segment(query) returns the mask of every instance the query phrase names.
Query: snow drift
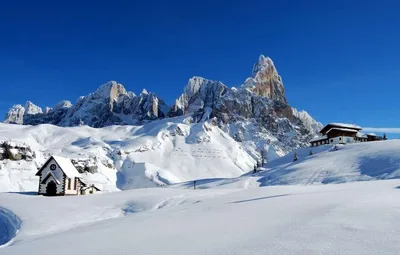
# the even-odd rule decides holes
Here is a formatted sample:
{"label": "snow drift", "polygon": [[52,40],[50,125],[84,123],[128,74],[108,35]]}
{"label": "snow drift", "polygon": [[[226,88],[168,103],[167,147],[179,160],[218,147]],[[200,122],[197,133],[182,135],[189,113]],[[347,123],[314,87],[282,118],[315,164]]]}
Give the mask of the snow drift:
{"label": "snow drift", "polygon": [[21,220],[10,210],[0,206],[0,247],[7,244],[9,242],[15,237],[17,233],[21,226]]}

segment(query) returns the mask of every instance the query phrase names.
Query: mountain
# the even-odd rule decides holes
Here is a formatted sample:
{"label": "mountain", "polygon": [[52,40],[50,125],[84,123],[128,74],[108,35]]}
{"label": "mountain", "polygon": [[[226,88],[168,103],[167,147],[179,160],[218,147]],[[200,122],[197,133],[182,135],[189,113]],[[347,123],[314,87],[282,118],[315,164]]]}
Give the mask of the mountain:
{"label": "mountain", "polygon": [[283,82],[270,58],[261,55],[254,66],[250,77],[246,79],[242,85],[237,88],[229,88],[221,82],[198,77],[191,78],[186,86],[182,95],[177,99],[169,112],[169,116],[190,115],[194,116],[194,120],[200,122],[214,117],[218,119],[220,128],[230,134],[236,141],[241,142],[247,151],[256,158],[260,158],[260,150],[268,151],[268,161],[284,155],[293,149],[308,146],[308,142],[322,127],[321,123],[317,122],[305,111],[300,112],[289,105],[284,93]]}
{"label": "mountain", "polygon": [[4,122],[8,123],[29,125],[50,124],[61,126],[72,126],[87,125],[93,127],[102,127],[112,125],[138,124],[153,120],[164,118],[168,112],[169,109],[165,102],[157,97],[154,93],[150,93],[145,90],[138,96],[131,92],[126,91],[124,86],[114,81],[110,81],[102,85],[94,92],[86,96],[80,97],[74,106],[70,102],[65,100],[61,101],[52,108],[48,108],[43,112],[41,108],[30,102],[26,103],[25,107],[18,105],[13,106],[7,114]]}
{"label": "mountain", "polygon": [[168,107],[165,102],[154,94],[144,90],[138,95],[127,91],[122,84],[112,81],[102,85],[94,92],[86,96],[80,97],[74,105],[67,101],[62,101],[52,108],[47,107],[44,111],[29,101],[24,107],[16,105],[8,112],[4,122],[28,125],[49,124],[67,127],[85,125],[98,128],[113,125],[141,125],[152,121],[179,116],[191,117],[193,122],[200,123],[215,117],[218,126],[243,146],[246,151],[254,158],[260,160],[260,154],[262,150],[267,151],[267,160],[269,161],[284,155],[297,148],[308,146],[308,141],[314,137],[322,125],[316,121],[305,111],[299,111],[290,106],[286,97],[283,82],[273,62],[270,58],[260,55],[249,76],[240,87],[229,87],[219,81],[210,80],[197,76],[190,78],[181,96],[176,99],[172,107]]}

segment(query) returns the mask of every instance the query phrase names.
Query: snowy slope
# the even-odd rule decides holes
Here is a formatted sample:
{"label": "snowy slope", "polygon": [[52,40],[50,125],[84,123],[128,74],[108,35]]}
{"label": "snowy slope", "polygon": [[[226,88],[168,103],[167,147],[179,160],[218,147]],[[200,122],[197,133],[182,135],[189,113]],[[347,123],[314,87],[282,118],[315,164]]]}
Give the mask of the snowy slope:
{"label": "snowy slope", "polygon": [[153,122],[140,126],[113,126],[97,129],[86,126],[65,128],[51,125],[26,126],[6,124],[0,124],[0,140],[9,140],[26,143],[35,151],[36,157],[33,161],[17,160],[0,160],[0,191],[37,191],[38,178],[34,176],[37,170],[49,155],[54,154],[77,160],[84,159],[90,159],[98,168],[95,174],[88,173],[84,174],[84,179],[89,183],[95,183],[101,190],[110,191],[121,189],[148,187],[168,184],[202,178],[223,177],[237,177],[251,170],[254,165],[254,160],[242,149],[240,145],[214,125],[213,121],[191,124],[189,119],[178,117]]}
{"label": "snowy slope", "polygon": [[[198,189],[219,188],[233,187],[242,188],[256,187],[274,185],[304,185],[333,184],[350,182],[380,180],[391,179],[400,179],[400,140],[385,141],[361,143],[342,146],[338,146],[338,151],[331,145],[300,149],[285,156],[269,162],[263,170],[255,174],[251,172],[236,178],[217,178],[198,180],[196,185]],[[190,181],[172,186],[177,188],[190,187],[193,185]],[[294,163],[294,153],[297,153],[299,160]],[[309,155],[311,151],[313,155]]]}
{"label": "snowy slope", "polygon": [[[190,190],[159,188],[143,189],[89,196],[71,197],[44,197],[16,194],[0,194],[3,209],[0,207],[0,222],[22,222],[18,233],[8,244],[0,249],[0,254],[53,254],[55,248],[58,255],[70,254],[72,248],[75,254],[249,254],[377,254],[398,254],[400,247],[398,240],[400,233],[400,224],[398,220],[400,204],[400,180],[391,180],[331,185],[296,186],[279,186],[249,189],[245,190],[232,188],[200,190]],[[0,236],[9,240],[16,233],[6,232],[0,227]],[[17,215],[17,219],[13,221],[4,220],[5,207],[9,215]],[[27,208],[40,208],[40,210],[27,210]],[[8,230],[17,230],[13,226]]]}
{"label": "snowy slope", "polygon": [[384,141],[353,144],[339,147],[337,151],[328,145],[311,149],[315,155],[309,156],[310,148],[299,150],[298,153],[300,159],[296,162],[293,162],[293,153],[267,164],[270,168],[266,173],[262,173],[263,178],[259,181],[265,185],[284,184],[314,184],[337,183],[383,179],[387,179],[400,178],[400,155],[398,152],[400,149],[400,140],[392,140],[390,141]]}

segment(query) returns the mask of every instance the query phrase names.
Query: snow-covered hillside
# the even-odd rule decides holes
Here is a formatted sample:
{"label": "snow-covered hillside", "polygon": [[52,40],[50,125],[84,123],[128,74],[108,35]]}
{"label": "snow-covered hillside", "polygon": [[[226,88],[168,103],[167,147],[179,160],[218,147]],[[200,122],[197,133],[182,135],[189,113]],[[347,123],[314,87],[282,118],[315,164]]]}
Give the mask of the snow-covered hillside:
{"label": "snow-covered hillside", "polygon": [[86,196],[64,197],[44,197],[26,194],[14,194],[0,193],[0,241],[7,244],[0,248],[0,255],[49,254],[69,255],[73,249],[73,254],[166,254],[272,254],[276,255],[305,254],[354,254],[373,255],[377,254],[394,255],[400,250],[398,239],[400,235],[399,211],[400,205],[400,180],[391,180],[330,185],[294,186],[279,186],[248,189],[239,189],[227,184],[223,189],[190,190],[186,189],[152,188]]}
{"label": "snow-covered hillside", "polygon": [[[392,179],[400,179],[400,140],[387,140],[389,141],[368,142],[341,146],[337,146],[337,150],[331,145],[300,149],[285,156],[272,161],[267,164],[263,171],[254,174],[250,172],[238,178],[216,178],[201,180],[197,180],[197,189],[203,189],[227,186],[241,188],[256,187],[274,185],[293,185],[332,184],[361,181],[366,181]],[[178,188],[193,186],[192,182],[187,182],[173,185]],[[294,163],[294,153],[297,153],[299,159]]]}
{"label": "snow-covered hillside", "polygon": [[[264,177],[260,180],[264,185],[287,184],[315,184],[338,183],[357,181],[400,178],[400,140],[392,140],[390,141],[382,141],[353,144],[342,146],[338,146],[336,150],[332,145],[310,148],[305,148],[297,151],[299,157],[299,161],[293,162],[294,157],[293,153],[271,162],[266,166],[270,168],[266,173],[259,174]],[[310,150],[314,155],[310,156]]]}
{"label": "snow-covered hillside", "polygon": [[7,141],[20,142],[28,146],[34,151],[35,157],[30,160],[14,160],[6,159],[0,161],[0,191],[36,191],[38,184],[38,178],[34,176],[38,168],[43,164],[46,158],[53,154],[62,156],[94,166],[85,171],[84,178],[87,182],[96,184],[104,191],[145,187],[169,184],[202,178],[221,177],[237,177],[251,170],[255,162],[238,143],[218,128],[213,120],[201,123],[192,123],[191,118],[177,117],[148,123],[142,126],[111,126],[98,129],[85,126],[67,128],[50,125],[26,126],[6,124],[0,124],[0,141]]}
{"label": "snow-covered hillside", "polygon": [[335,151],[331,145],[296,150],[299,157],[299,161],[293,162],[293,152],[285,156],[269,162],[265,171],[249,175],[256,161],[246,152],[247,143],[238,143],[218,127],[213,120],[200,123],[192,123],[191,117],[175,117],[146,124],[142,126],[112,126],[98,129],[85,126],[64,128],[51,125],[27,126],[0,124],[0,140],[10,140],[16,143],[20,142],[30,147],[32,152],[23,160],[0,160],[0,191],[36,191],[39,179],[33,175],[49,155],[54,154],[68,157],[85,166],[80,170],[85,171],[84,178],[87,182],[96,184],[104,191],[149,187],[161,185],[182,183],[179,187],[186,186],[185,182],[198,179],[198,188],[205,188],[235,183],[237,187],[242,187],[289,184],[320,184],[382,179],[400,178],[400,140],[394,140],[353,144],[339,147]]}

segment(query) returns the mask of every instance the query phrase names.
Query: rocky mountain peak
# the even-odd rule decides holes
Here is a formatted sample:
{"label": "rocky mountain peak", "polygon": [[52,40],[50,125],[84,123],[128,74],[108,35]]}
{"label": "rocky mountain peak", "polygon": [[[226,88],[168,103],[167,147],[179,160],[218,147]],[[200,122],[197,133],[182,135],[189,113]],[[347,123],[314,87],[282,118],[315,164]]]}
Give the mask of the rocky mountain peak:
{"label": "rocky mountain peak", "polygon": [[287,100],[284,94],[284,88],[282,80],[277,71],[273,62],[271,58],[260,55],[260,56],[257,62],[253,67],[252,76],[245,81],[243,86],[260,96],[266,97],[274,101],[278,101],[280,104],[287,105]]}
{"label": "rocky mountain peak", "polygon": [[123,85],[114,81],[110,81],[102,85],[98,88],[94,94],[95,95],[102,98],[109,98],[112,100],[116,100],[122,95],[127,95],[127,92]]}
{"label": "rocky mountain peak", "polygon": [[276,70],[273,62],[272,59],[261,54],[258,59],[258,62],[254,64],[252,72],[252,77],[255,78],[259,72],[261,72],[266,69],[273,69],[276,73]]}
{"label": "rocky mountain peak", "polygon": [[49,107],[46,106],[46,107],[44,111],[45,114],[49,113],[52,109],[53,111],[53,108]]}
{"label": "rocky mountain peak", "polygon": [[22,124],[24,123],[24,117],[27,115],[33,115],[42,114],[43,112],[42,108],[34,104],[30,101],[27,101],[24,107],[20,104],[15,105],[11,107],[6,116],[4,120],[5,123]]}
{"label": "rocky mountain peak", "polygon": [[190,78],[187,84],[184,89],[184,93],[176,100],[169,113],[169,116],[174,116],[186,114],[195,112],[200,109],[206,108],[207,107],[213,109],[218,100],[225,92],[227,88],[222,82],[210,80],[206,79],[202,77],[195,76]]}
{"label": "rocky mountain peak", "polygon": [[15,104],[17,105],[13,105],[9,110],[4,120],[4,123],[19,124],[23,124],[23,117],[25,112],[25,108],[20,104]]}
{"label": "rocky mountain peak", "polygon": [[63,100],[59,102],[53,107],[52,111],[53,110],[57,110],[63,108],[68,108],[72,107],[72,103],[70,101],[66,100]]}
{"label": "rocky mountain peak", "polygon": [[42,108],[34,104],[31,101],[27,101],[24,108],[25,108],[25,114],[34,114],[43,113]]}

